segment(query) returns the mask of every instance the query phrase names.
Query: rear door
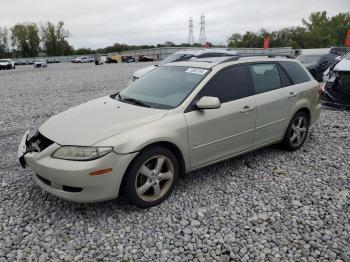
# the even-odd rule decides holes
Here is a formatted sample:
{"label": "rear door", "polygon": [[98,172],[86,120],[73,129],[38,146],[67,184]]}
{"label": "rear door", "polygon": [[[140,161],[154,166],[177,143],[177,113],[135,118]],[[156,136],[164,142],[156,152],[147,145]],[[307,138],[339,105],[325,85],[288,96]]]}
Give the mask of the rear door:
{"label": "rear door", "polygon": [[295,103],[297,96],[293,85],[291,85],[291,80],[282,68],[276,63],[266,62],[260,63],[249,64],[249,70],[255,94],[255,99],[257,106],[257,112],[255,138],[255,146],[261,146],[281,138],[283,136],[286,125],[289,120],[288,117]]}
{"label": "rear door", "polygon": [[[190,107],[186,110],[185,115],[188,127],[188,131],[190,154],[191,167],[193,168],[201,166],[246,150],[253,146],[254,134],[256,115],[256,108],[254,98],[250,89],[247,69],[244,65],[240,65],[224,69],[217,73],[200,92]],[[197,110],[194,103],[204,96],[209,96],[218,97],[221,103],[221,107],[217,109]]]}

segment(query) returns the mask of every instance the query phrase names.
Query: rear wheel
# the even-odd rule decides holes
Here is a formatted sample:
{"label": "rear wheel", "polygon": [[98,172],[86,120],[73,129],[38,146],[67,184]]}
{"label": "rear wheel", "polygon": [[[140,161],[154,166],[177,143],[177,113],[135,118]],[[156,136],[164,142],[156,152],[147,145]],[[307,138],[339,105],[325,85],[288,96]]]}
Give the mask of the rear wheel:
{"label": "rear wheel", "polygon": [[168,149],[164,147],[153,147],[141,152],[132,163],[125,175],[123,183],[123,193],[129,202],[141,208],[148,208],[157,205],[167,198],[173,189],[179,175],[179,167],[175,155]]}
{"label": "rear wheel", "polygon": [[298,149],[301,148],[305,141],[308,133],[309,125],[309,119],[305,112],[300,111],[295,114],[292,119],[288,127],[283,140],[283,145],[284,145],[286,149],[293,151]]}

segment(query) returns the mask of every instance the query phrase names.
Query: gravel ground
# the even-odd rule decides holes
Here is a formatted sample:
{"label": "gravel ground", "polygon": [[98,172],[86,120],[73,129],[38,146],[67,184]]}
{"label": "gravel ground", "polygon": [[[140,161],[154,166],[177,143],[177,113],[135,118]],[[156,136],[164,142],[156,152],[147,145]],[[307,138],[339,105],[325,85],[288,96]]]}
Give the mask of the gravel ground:
{"label": "gravel ground", "polygon": [[316,126],[311,129],[306,145],[298,152],[286,152],[274,146],[194,172],[180,180],[173,194],[162,205],[146,210],[141,210],[129,205],[123,199],[94,204],[76,204],[61,200],[44,192],[32,182],[30,171],[19,167],[16,154],[19,141],[25,130],[39,125],[50,116],[85,101],[112,93],[126,86],[133,71],[148,64],[95,65],[89,64],[61,64],[51,65],[46,69],[34,69],[30,66],[23,66],[11,71],[0,71],[0,235],[0,261],[93,261],[97,260],[106,261],[257,261],[350,261],[350,112],[324,110]]}

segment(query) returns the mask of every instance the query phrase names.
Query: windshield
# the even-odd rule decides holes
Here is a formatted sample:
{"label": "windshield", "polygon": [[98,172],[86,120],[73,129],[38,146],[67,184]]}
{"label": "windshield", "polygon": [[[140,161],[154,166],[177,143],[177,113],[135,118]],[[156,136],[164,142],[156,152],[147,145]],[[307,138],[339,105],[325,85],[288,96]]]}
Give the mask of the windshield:
{"label": "windshield", "polygon": [[130,85],[125,89],[119,93],[119,100],[124,101],[137,100],[142,103],[155,108],[168,109],[174,108],[180,105],[183,101],[195,88],[206,75],[209,71],[209,69],[182,67],[161,67],[144,76]]}
{"label": "windshield", "polygon": [[350,52],[349,52],[345,55],[344,59],[349,60],[350,60]]}
{"label": "windshield", "polygon": [[320,59],[322,55],[300,55],[302,56],[298,56],[296,59],[300,61],[300,62],[304,64],[316,62]]}
{"label": "windshield", "polygon": [[0,62],[10,62],[10,60],[0,60]]}
{"label": "windshield", "polygon": [[44,60],[42,59],[37,59],[36,62],[44,62]]}
{"label": "windshield", "polygon": [[161,65],[165,65],[165,64],[177,61],[183,60],[189,58],[190,58],[194,55],[191,54],[177,53],[174,54],[167,57],[158,64]]}

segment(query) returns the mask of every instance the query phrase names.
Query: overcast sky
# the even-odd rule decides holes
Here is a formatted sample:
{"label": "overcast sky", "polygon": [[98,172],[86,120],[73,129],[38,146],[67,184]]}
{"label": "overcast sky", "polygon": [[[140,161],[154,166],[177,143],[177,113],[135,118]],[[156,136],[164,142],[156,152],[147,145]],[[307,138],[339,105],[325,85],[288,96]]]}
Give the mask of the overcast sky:
{"label": "overcast sky", "polygon": [[214,1],[194,0],[153,0],[149,1],[141,0],[11,0],[1,2],[0,26],[10,27],[18,22],[24,22],[28,21],[39,22],[51,21],[55,23],[61,20],[65,22],[65,28],[69,30],[71,34],[69,41],[75,48],[86,47],[95,48],[104,47],[115,42],[133,44],[152,44],[163,43],[168,40],[178,43],[187,42],[188,34],[188,22],[190,15],[194,20],[194,33],[195,41],[198,41],[199,33],[199,22],[201,13],[205,13],[207,40],[216,44],[225,44],[228,37],[235,32],[244,32],[248,30],[257,31],[261,28],[272,30],[284,27],[301,25],[301,19],[306,17],[312,12],[326,10],[329,15],[350,11],[350,0],[218,0]]}

